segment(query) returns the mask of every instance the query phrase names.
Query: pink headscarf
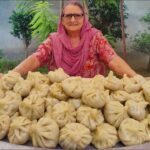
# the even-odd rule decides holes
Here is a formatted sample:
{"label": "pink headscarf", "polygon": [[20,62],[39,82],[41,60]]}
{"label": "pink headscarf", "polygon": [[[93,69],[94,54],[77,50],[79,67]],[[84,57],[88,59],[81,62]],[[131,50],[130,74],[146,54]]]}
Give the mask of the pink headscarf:
{"label": "pink headscarf", "polygon": [[92,27],[92,26],[88,20],[87,17],[84,17],[84,21],[83,26],[80,33],[81,33],[80,35],[81,39],[79,44],[77,47],[73,48],[72,47],[71,42],[62,24],[62,17],[59,18],[61,18],[59,24],[57,32],[51,35],[53,48],[54,57],[56,64],[58,68],[60,67],[64,69],[64,71],[70,75],[74,76],[79,74],[81,69],[84,65],[87,59],[87,57],[89,49],[89,45],[92,38],[98,31],[97,29],[93,28]]}

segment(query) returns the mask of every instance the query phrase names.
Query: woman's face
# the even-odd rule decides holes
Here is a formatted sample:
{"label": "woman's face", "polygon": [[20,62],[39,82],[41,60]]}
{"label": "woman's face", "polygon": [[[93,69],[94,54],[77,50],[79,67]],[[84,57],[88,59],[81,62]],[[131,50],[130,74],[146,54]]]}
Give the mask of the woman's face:
{"label": "woman's face", "polygon": [[84,16],[83,12],[80,7],[79,7],[75,5],[70,4],[68,5],[64,8],[62,19],[62,23],[66,30],[70,32],[79,31],[80,31],[83,25]]}

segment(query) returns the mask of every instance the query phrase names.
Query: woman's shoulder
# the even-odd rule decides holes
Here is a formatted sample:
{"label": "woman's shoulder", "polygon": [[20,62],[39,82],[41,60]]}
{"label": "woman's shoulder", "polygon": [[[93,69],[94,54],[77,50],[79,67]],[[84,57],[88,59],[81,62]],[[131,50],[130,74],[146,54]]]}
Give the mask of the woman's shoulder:
{"label": "woman's shoulder", "polygon": [[52,38],[59,35],[58,32],[53,32],[49,34],[48,38]]}
{"label": "woman's shoulder", "polygon": [[98,40],[102,38],[103,35],[101,31],[99,30],[98,29],[95,35],[94,35],[91,41],[93,44],[93,42]]}
{"label": "woman's shoulder", "polygon": [[59,39],[61,35],[57,32],[52,32],[54,33],[50,33],[48,37],[49,40],[51,40],[51,42],[57,42],[55,41]]}
{"label": "woman's shoulder", "polygon": [[53,38],[57,37],[57,32],[52,32],[54,33],[50,33],[48,36],[43,42],[43,43],[47,42],[45,43],[49,42],[52,42],[53,40]]}
{"label": "woman's shoulder", "polygon": [[101,30],[97,30],[96,34],[93,36],[99,38],[103,36],[103,32],[102,34]]}

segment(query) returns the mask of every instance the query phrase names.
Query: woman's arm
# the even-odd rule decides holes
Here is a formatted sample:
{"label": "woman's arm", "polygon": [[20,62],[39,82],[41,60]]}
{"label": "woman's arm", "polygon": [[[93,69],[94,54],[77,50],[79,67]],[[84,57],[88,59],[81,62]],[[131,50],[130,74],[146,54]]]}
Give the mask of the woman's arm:
{"label": "woman's arm", "polygon": [[98,54],[99,54],[100,61],[103,61],[111,70],[115,72],[119,75],[123,76],[125,74],[129,76],[130,77],[134,76],[135,74],[136,76],[136,73],[122,58],[118,56],[114,50],[108,42],[106,38],[103,36],[101,32],[97,34],[95,40],[96,38],[94,45],[96,45]]}
{"label": "woman's arm", "polygon": [[12,70],[13,71],[20,73],[21,75],[25,75],[29,72],[27,71],[33,71],[37,69],[40,65],[40,63],[36,56],[36,55],[33,54],[27,58]]}
{"label": "woman's arm", "polygon": [[52,46],[51,37],[50,35],[38,48],[35,53],[34,53],[31,55],[17,66],[17,67],[12,70],[15,71],[21,74],[21,75],[25,75],[29,72],[27,71],[34,71],[41,66],[42,66],[47,63],[48,59],[49,55],[50,56],[52,50]]}
{"label": "woman's arm", "polygon": [[130,77],[132,77],[136,75],[136,73],[123,59],[117,55],[115,56],[114,57],[111,61],[110,61],[108,65],[110,69],[117,73],[119,75],[123,76],[125,74],[129,76]]}

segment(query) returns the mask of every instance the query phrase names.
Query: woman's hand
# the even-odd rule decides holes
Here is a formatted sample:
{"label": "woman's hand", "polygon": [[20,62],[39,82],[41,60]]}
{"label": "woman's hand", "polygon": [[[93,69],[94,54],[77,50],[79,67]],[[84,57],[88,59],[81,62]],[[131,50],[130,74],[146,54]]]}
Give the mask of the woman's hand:
{"label": "woman's hand", "polygon": [[125,74],[130,77],[132,77],[136,75],[137,73],[125,62],[122,58],[117,55],[109,62],[109,64],[108,65],[110,69],[117,73],[119,75],[123,76]]}
{"label": "woman's hand", "polygon": [[20,73],[21,75],[25,75],[29,72],[27,71],[33,71],[37,69],[40,65],[40,64],[37,58],[33,53],[31,56],[30,56],[22,62],[11,71],[14,71]]}
{"label": "woman's hand", "polygon": [[2,73],[0,73],[0,80],[4,74]]}

